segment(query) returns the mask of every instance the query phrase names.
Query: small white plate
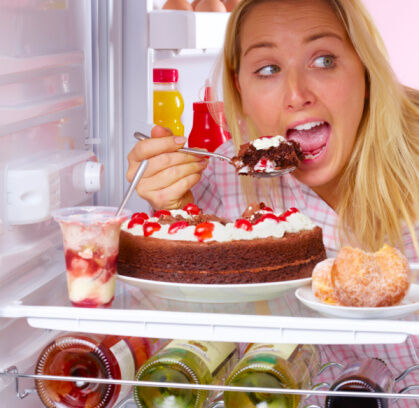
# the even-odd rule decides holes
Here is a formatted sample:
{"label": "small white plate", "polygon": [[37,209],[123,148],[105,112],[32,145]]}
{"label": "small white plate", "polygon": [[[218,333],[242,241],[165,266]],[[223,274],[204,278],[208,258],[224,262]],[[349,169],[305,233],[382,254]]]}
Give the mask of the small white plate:
{"label": "small white plate", "polygon": [[417,310],[419,310],[419,284],[411,284],[409,290],[401,304],[387,307],[351,307],[327,304],[320,301],[316,298],[312,291],[311,285],[306,285],[296,290],[295,295],[304,305],[322,314],[327,316],[347,318],[364,319],[391,318],[404,316]]}
{"label": "small white plate", "polygon": [[250,284],[186,284],[169,282],[155,281],[129,277],[117,274],[120,281],[143,290],[151,292],[156,296],[173,300],[204,303],[228,303],[251,302],[276,298],[283,292],[306,284],[310,282],[312,278],[307,278],[287,281]]}

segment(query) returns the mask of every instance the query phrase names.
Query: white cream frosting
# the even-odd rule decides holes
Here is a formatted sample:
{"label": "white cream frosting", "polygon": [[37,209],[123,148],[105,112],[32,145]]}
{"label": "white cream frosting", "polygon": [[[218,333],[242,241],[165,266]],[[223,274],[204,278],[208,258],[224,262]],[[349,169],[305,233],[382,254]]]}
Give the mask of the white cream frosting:
{"label": "white cream frosting", "polygon": [[[214,226],[211,238],[205,240],[205,242],[217,241],[218,242],[225,242],[235,240],[250,240],[260,238],[273,237],[280,238],[287,232],[298,232],[304,230],[311,230],[316,226],[310,219],[310,218],[299,212],[289,215],[285,221],[278,221],[268,218],[256,224],[252,225],[252,231],[247,231],[241,228],[236,228],[234,223],[228,223],[224,225],[216,221],[210,221]],[[195,226],[191,225],[185,228],[179,230],[173,234],[168,234],[169,224],[160,224],[160,230],[153,232],[152,237],[160,239],[188,241],[198,241],[198,237],[194,235],[195,230]],[[121,229],[135,236],[144,236],[143,225],[135,224],[132,228],[128,228],[128,221],[124,221]],[[158,218],[152,217],[145,222],[158,222]],[[264,211],[259,211],[263,214],[272,212]],[[277,217],[282,213],[274,213]],[[175,211],[171,211],[172,215],[175,215]]]}
{"label": "white cream frosting", "polygon": [[266,173],[270,173],[274,171],[275,171],[275,162],[271,160],[266,160],[266,162],[265,164],[261,164],[263,163],[262,159],[258,161],[254,167],[254,171],[262,171]]}
{"label": "white cream frosting", "polygon": [[253,140],[255,141],[249,142],[258,150],[266,150],[270,148],[271,147],[278,147],[281,143],[285,143],[289,144],[289,143],[283,136],[277,135],[278,136],[268,137],[264,137]]}

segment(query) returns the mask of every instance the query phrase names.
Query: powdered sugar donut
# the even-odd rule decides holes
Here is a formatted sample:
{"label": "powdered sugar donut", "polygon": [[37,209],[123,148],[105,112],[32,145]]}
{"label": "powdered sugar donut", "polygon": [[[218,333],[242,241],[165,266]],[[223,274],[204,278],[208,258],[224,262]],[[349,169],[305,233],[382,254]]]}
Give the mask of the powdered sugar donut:
{"label": "powdered sugar donut", "polygon": [[325,303],[332,304],[337,304],[338,301],[334,293],[334,288],[332,284],[331,275],[331,270],[334,262],[334,258],[329,258],[325,260],[320,262],[314,267],[312,275],[312,290],[315,296],[321,301]]}
{"label": "powdered sugar donut", "polygon": [[335,290],[335,294],[340,304],[347,306],[370,307],[392,306],[400,302],[406,294],[409,287],[409,265],[405,256],[398,249],[385,245],[380,250],[375,253],[368,253],[356,248],[345,247],[340,250],[331,269],[331,278],[332,284]]}

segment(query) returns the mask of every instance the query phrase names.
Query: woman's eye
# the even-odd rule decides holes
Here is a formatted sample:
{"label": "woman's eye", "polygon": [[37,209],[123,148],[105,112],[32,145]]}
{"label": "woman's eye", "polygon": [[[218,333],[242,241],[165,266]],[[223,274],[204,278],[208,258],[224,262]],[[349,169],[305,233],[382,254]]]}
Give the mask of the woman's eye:
{"label": "woman's eye", "polygon": [[276,65],[268,65],[259,69],[254,73],[258,74],[260,76],[269,76],[277,73],[280,72],[280,67],[279,67]]}
{"label": "woman's eye", "polygon": [[331,55],[325,55],[327,56],[322,56],[315,59],[314,61],[314,65],[315,67],[324,68],[333,68],[335,65],[335,57]]}

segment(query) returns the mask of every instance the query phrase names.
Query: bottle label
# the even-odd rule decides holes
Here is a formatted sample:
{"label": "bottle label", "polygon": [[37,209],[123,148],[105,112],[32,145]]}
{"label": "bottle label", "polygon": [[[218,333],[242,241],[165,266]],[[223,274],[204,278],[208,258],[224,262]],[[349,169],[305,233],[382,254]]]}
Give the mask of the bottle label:
{"label": "bottle label", "polygon": [[165,348],[176,348],[185,350],[191,352],[200,358],[206,365],[212,375],[216,370],[226,359],[231,353],[233,353],[236,347],[235,343],[221,342],[210,342],[190,340],[172,340]]}
{"label": "bottle label", "polygon": [[[121,375],[121,380],[128,380],[132,381],[135,377],[135,363],[133,355],[130,348],[124,340],[120,340],[120,341],[110,348],[118,363],[120,369]],[[120,393],[116,402],[115,401],[115,405],[121,401],[130,391],[131,387],[128,385],[121,385]]]}
{"label": "bottle label", "polygon": [[298,346],[298,344],[266,344],[254,343],[246,350],[245,355],[247,357],[266,352],[266,353],[273,354],[277,356],[282,359],[287,360],[293,353]]}

